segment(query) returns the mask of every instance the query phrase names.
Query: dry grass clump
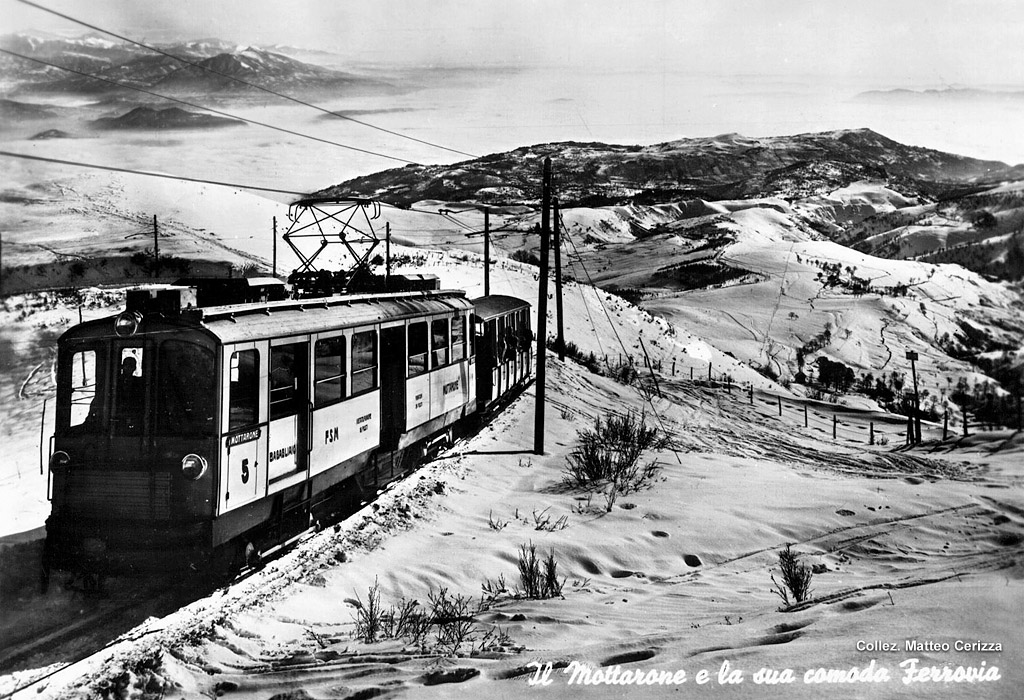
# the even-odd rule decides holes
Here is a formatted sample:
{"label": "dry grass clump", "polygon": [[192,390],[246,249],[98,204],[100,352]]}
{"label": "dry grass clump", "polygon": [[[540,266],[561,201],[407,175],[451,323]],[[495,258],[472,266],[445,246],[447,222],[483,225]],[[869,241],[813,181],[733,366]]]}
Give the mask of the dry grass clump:
{"label": "dry grass clump", "polygon": [[782,579],[782,583],[776,580],[773,573],[771,577],[774,587],[773,592],[782,599],[784,609],[809,599],[811,592],[810,584],[813,574],[811,568],[800,562],[800,554],[791,550],[791,546],[787,544],[785,550],[779,552],[778,559]]}
{"label": "dry grass clump", "polygon": [[427,605],[421,605],[419,601],[402,598],[397,604],[386,606],[382,603],[378,580],[369,588],[365,602],[357,596],[349,602],[355,607],[354,622],[354,637],[367,645],[386,640],[404,640],[417,651],[445,656],[458,656],[467,648],[471,654],[486,652],[515,652],[521,650],[500,627],[483,627],[477,617],[503,600],[526,599],[546,599],[560,596],[566,579],[559,579],[557,563],[553,552],[543,559],[538,558],[535,545],[520,545],[518,566],[521,587],[509,592],[503,574],[496,581],[486,580],[482,585],[482,593],[479,599],[459,594],[449,594],[447,587],[429,592]]}
{"label": "dry grass clump", "polygon": [[637,415],[631,412],[624,415],[611,414],[602,421],[599,417],[594,428],[579,432],[577,445],[567,458],[567,466],[563,473],[564,482],[572,488],[594,489],[608,485],[606,496],[606,510],[610,511],[618,494],[633,492],[646,485],[655,477],[660,467],[657,461],[642,463],[641,458],[646,451],[666,449],[672,445],[670,439],[657,428],[646,424],[644,414]]}
{"label": "dry grass clump", "polygon": [[546,599],[560,596],[566,579],[559,581],[557,571],[557,563],[552,552],[542,561],[537,557],[536,546],[532,543],[520,545],[518,564],[521,586],[521,596],[531,599]]}

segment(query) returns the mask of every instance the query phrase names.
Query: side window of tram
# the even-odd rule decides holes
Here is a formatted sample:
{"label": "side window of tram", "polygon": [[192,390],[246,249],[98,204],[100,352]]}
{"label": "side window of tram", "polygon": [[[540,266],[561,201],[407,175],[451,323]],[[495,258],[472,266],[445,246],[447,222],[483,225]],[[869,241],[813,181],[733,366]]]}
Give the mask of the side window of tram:
{"label": "side window of tram", "polygon": [[377,334],[375,330],[359,333],[355,333],[352,337],[352,394],[356,395],[377,388]]}
{"label": "side window of tram", "polygon": [[270,365],[270,420],[296,413],[299,409],[299,398],[297,369],[299,365],[297,355],[300,345],[284,345],[271,348]]}
{"label": "side window of tram", "polygon": [[432,367],[440,367],[448,364],[449,352],[449,323],[448,319],[437,319],[432,321],[431,326],[433,357]]}
{"label": "side window of tram", "polygon": [[410,377],[424,373],[427,369],[427,359],[428,347],[427,322],[417,322],[408,325],[408,373]]}
{"label": "side window of tram", "polygon": [[315,406],[319,407],[341,400],[345,395],[346,350],[344,336],[316,341],[315,346]]}
{"label": "side window of tram", "polygon": [[496,319],[495,348],[495,361],[499,363],[504,362],[506,350],[505,341],[505,317],[500,317]]}
{"label": "side window of tram", "polygon": [[258,419],[259,385],[259,357],[256,349],[234,352],[230,359],[229,418],[229,430],[255,424]]}
{"label": "side window of tram", "polygon": [[518,348],[518,339],[516,325],[517,319],[515,315],[510,315],[505,318],[505,328],[504,335],[506,351],[503,360],[510,361],[513,359]]}
{"label": "side window of tram", "polygon": [[67,427],[73,427],[97,423],[102,409],[102,398],[97,395],[97,353],[93,350],[74,353],[72,357],[70,377],[70,420]]}
{"label": "side window of tram", "polygon": [[143,347],[122,347],[118,356],[118,372],[115,393],[114,432],[123,435],[134,435],[142,432],[145,408],[146,383],[143,373]]}
{"label": "side window of tram", "polygon": [[452,360],[456,362],[463,359],[468,355],[465,351],[465,316],[458,316],[452,319],[451,326],[452,348]]}

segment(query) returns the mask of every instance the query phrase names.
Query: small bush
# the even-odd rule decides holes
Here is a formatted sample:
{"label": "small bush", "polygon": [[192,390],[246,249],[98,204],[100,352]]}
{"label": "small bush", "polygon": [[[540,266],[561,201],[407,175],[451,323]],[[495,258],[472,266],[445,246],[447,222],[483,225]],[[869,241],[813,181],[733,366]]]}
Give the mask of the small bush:
{"label": "small bush", "polygon": [[513,252],[510,256],[512,260],[528,264],[539,267],[541,263],[540,258],[535,254],[525,249],[521,249]]}
{"label": "small bush", "polygon": [[468,641],[472,641],[472,633],[475,622],[470,605],[471,599],[458,594],[449,597],[446,588],[441,588],[436,594],[431,592],[429,598],[431,606],[431,621],[435,628],[435,641],[438,649],[451,655],[457,654],[462,645]]}
{"label": "small bush", "polygon": [[778,557],[782,580],[781,584],[775,578],[772,573],[771,577],[774,587],[773,591],[783,600],[784,607],[803,602],[809,598],[811,593],[810,585],[813,574],[811,568],[800,562],[800,554],[792,551],[790,545],[787,544],[785,550],[779,552]]}
{"label": "small bush", "polygon": [[645,451],[665,449],[670,446],[670,440],[657,429],[646,425],[644,416],[628,413],[624,415],[611,415],[602,422],[599,417],[593,430],[586,430],[578,434],[578,445],[568,457],[564,478],[569,485],[575,487],[587,487],[610,481],[618,491],[627,492],[635,490],[648,482],[657,473],[657,462],[640,465],[640,459]]}
{"label": "small bush", "polygon": [[367,601],[365,605],[359,598],[357,593],[356,602],[356,637],[365,643],[370,644],[375,643],[382,631],[383,623],[383,610],[381,606],[379,587],[379,582],[375,579],[374,585],[369,588]]}
{"label": "small bush", "polygon": [[541,561],[537,556],[535,544],[520,545],[518,565],[522,588],[519,593],[528,599],[546,599],[560,596],[565,580],[559,581],[557,575],[557,564],[552,551],[543,562],[543,571]]}

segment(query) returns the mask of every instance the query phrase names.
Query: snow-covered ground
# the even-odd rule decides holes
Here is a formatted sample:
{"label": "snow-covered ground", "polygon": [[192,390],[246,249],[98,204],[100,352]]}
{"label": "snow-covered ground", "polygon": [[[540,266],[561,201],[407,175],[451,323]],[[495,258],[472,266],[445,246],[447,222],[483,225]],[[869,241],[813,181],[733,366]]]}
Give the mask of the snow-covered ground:
{"label": "snow-covered ground", "polygon": [[[912,690],[915,697],[1017,698],[1022,657],[1019,624],[1024,529],[1020,435],[993,433],[901,454],[864,445],[865,416],[842,418],[852,438],[833,444],[820,425],[805,429],[797,409],[778,417],[773,402],[669,381],[652,405],[635,390],[549,357],[546,455],[532,455],[533,391],[529,391],[479,434],[460,443],[335,529],[322,532],[250,578],[132,631],[125,641],[31,688],[31,697],[92,695],[120,681],[127,696],[201,697],[215,695],[314,697],[369,697],[384,693],[421,697],[504,697],[535,692],[557,697],[619,697],[645,691],[662,697],[676,691],[738,697],[891,697]],[[589,494],[563,486],[563,471],[576,435],[611,408],[643,414],[678,438],[677,448],[647,455],[662,465],[650,487],[620,497],[609,510],[601,493]],[[473,616],[470,637],[455,654],[439,655],[404,638],[367,644],[354,638],[357,599],[365,604],[375,584],[384,606],[446,592],[479,600],[482,588],[503,578],[507,589]],[[516,594],[518,547],[533,543],[542,557],[553,553],[565,587],[553,600],[530,600]],[[782,613],[770,577],[779,576],[777,554],[788,543],[815,569],[810,603]],[[912,658],[914,667],[981,667],[993,680],[974,683],[933,681],[904,686]],[[682,684],[627,689],[609,681],[618,672],[686,673]],[[822,686],[814,683],[816,669],[867,669],[889,680]],[[783,689],[760,687],[765,672],[790,670],[795,680]],[[554,664],[549,686],[531,687],[535,665]],[[3,680],[8,690],[28,672]],[[811,411],[824,424],[826,408]],[[980,641],[1002,651],[981,651]]]}
{"label": "snow-covered ground", "polygon": [[[811,235],[790,203],[768,200],[756,203],[707,203],[717,233],[731,237],[720,257],[757,276],[715,288],[672,293],[646,301],[644,310],[586,284],[589,275],[641,275],[665,264],[674,234],[634,241],[630,253],[586,272],[575,258],[565,293],[566,339],[599,356],[661,359],[659,398],[549,358],[546,454],[532,455],[533,389],[482,431],[395,487],[337,529],[324,531],[247,580],[144,623],[114,646],[23,691],[25,698],[108,694],[196,698],[236,693],[257,697],[505,697],[533,693],[559,697],[686,693],[744,697],[893,697],[1017,697],[1022,686],[1021,547],[1024,537],[1021,435],[988,431],[940,442],[941,428],[926,425],[924,447],[898,452],[904,423],[881,412],[803,400],[750,368],[771,359],[791,369],[793,349],[831,327],[830,356],[862,369],[903,370],[904,349],[919,349],[923,379],[941,386],[947,374],[968,371],[937,351],[934,341],[966,318],[1011,320],[1018,307],[1010,290],[953,267],[872,258]],[[271,253],[270,218],[286,221],[286,206],[231,189],[154,185],[140,176],[71,176],[33,204],[4,203],[5,252],[57,266],[121,246],[142,252],[148,240],[124,237],[145,229],[154,213],[167,225],[166,246],[177,255],[267,266]],[[0,462],[0,552],[5,568],[2,631],[9,637],[13,620],[79,620],[93,603],[65,592],[47,600],[31,590],[29,543],[38,543],[48,505],[39,463],[50,429],[40,423],[44,402],[52,409],[52,340],[78,318],[80,303],[62,296],[10,296],[0,318],[0,435],[7,455]],[[676,439],[676,449],[650,455],[663,465],[653,484],[616,500],[564,487],[562,473],[579,432],[610,411],[639,413]],[[354,639],[354,599],[366,602],[375,581],[385,605],[416,598],[423,605],[441,590],[476,599],[503,577],[507,588],[471,619],[473,640],[447,656],[404,639],[368,644]],[[446,204],[432,201],[409,211],[382,211],[416,271],[438,274],[446,287],[482,294],[480,246],[481,213],[458,213],[459,226],[437,214]],[[530,247],[531,215],[512,210],[492,217],[492,227],[517,229],[497,241],[491,291],[535,299],[537,269],[508,259],[510,251]],[[672,220],[666,210],[569,210],[564,216],[575,243],[585,250],[631,240],[626,212],[647,227]],[[795,611],[780,613],[771,578],[786,543],[816,567],[811,602]],[[554,555],[565,587],[553,600],[516,597],[518,547],[533,542],[541,556]],[[849,295],[816,280],[822,262],[852,267],[879,286],[912,285],[913,296]],[[993,681],[902,683],[912,658],[921,666],[985,668]],[[814,669],[886,669],[890,680],[819,688]],[[682,684],[630,689],[606,682],[615,670],[686,674]],[[80,311],[85,319],[116,312],[117,292],[86,292]],[[0,694],[54,669],[22,667],[0,679]],[[699,386],[709,365],[755,392]],[[884,207],[895,201],[888,193],[860,190],[835,196]],[[793,671],[786,688],[762,688],[760,670]],[[530,687],[533,664],[554,664],[549,686]],[[582,664],[602,673],[600,682],[583,685],[570,674]],[[40,667],[65,660],[63,653],[38,659]]]}

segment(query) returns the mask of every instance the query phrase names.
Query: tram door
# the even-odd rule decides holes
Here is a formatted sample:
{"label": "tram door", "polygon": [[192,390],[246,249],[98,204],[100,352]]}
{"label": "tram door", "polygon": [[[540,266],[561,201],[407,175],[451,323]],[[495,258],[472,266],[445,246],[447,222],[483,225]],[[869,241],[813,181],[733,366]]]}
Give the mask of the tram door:
{"label": "tram door", "polygon": [[269,434],[269,474],[271,483],[307,469],[309,453],[309,430],[310,408],[308,384],[308,343],[301,342],[274,346],[270,349]]}
{"label": "tram door", "polygon": [[405,429],[406,419],[405,413],[406,397],[406,327],[402,326],[381,329],[380,383],[381,389],[381,450],[391,451],[397,448],[399,440]]}

